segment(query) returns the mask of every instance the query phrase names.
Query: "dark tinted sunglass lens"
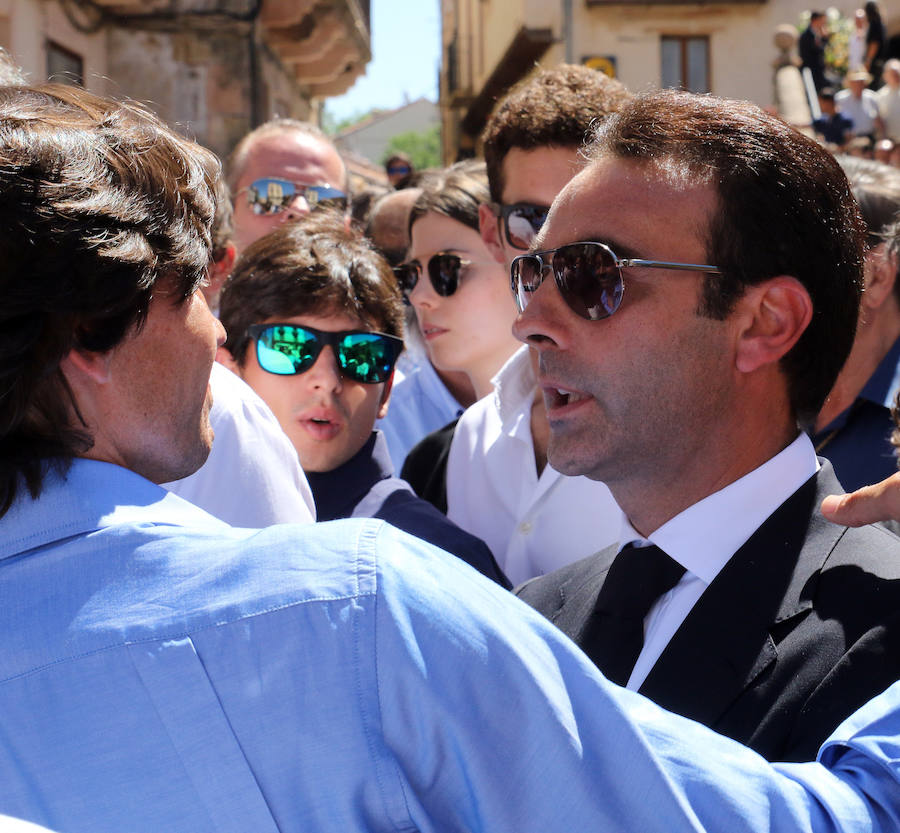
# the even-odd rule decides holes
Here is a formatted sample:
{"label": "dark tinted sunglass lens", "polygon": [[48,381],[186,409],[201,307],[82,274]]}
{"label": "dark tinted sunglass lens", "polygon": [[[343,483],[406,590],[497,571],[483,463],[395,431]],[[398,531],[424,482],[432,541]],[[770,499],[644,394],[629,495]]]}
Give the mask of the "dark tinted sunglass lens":
{"label": "dark tinted sunglass lens", "polygon": [[339,360],[343,371],[351,378],[363,383],[383,383],[389,376],[395,360],[395,350],[392,342],[381,335],[370,333],[352,333],[344,336],[340,341]]}
{"label": "dark tinted sunglass lens", "polygon": [[622,298],[623,286],[620,273],[609,250],[597,244],[586,243],[561,246],[553,256],[553,269],[561,294],[571,309],[584,319],[597,320],[610,316],[616,311]]}
{"label": "dark tinted sunglass lens", "polygon": [[532,293],[536,291],[542,281],[542,270],[540,257],[533,255],[515,257],[511,265],[511,285],[517,307],[520,312],[524,310]]}
{"label": "dark tinted sunglass lens", "polygon": [[547,216],[548,209],[539,206],[523,205],[517,205],[512,208],[507,216],[506,226],[507,240],[511,246],[520,249],[527,249],[531,244],[534,238],[540,230]]}
{"label": "dark tinted sunglass lens", "polygon": [[399,287],[405,298],[412,292],[418,280],[418,266],[413,263],[406,263],[395,267],[394,271]]}
{"label": "dark tinted sunglass lens", "polygon": [[429,277],[437,294],[446,297],[454,294],[458,289],[461,261],[458,256],[451,254],[437,254],[432,257],[428,264]]}
{"label": "dark tinted sunglass lens", "polygon": [[262,370],[279,375],[292,375],[304,372],[311,367],[322,347],[315,335],[301,328],[276,325],[261,332],[257,340],[257,360]]}

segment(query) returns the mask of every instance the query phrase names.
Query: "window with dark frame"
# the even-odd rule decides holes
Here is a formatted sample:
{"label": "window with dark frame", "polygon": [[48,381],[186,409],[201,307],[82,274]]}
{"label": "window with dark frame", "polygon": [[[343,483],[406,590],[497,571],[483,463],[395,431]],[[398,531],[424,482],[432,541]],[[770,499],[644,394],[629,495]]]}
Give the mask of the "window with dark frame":
{"label": "window with dark frame", "polygon": [[707,93],[711,91],[709,65],[709,36],[677,36],[663,35],[661,39],[661,86],[667,88],[675,88],[698,93]]}
{"label": "window with dark frame", "polygon": [[80,55],[52,41],[47,41],[46,45],[47,67],[47,78],[51,81],[79,86],[84,86],[84,61]]}

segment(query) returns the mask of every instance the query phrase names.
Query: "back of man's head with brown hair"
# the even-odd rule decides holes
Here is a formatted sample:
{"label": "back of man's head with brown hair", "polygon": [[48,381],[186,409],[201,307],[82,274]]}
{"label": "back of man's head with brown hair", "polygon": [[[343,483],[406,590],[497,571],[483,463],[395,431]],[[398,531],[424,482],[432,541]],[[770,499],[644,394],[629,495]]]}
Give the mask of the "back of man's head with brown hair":
{"label": "back of man's head with brown hair", "polygon": [[251,244],[240,257],[221,294],[220,320],[227,330],[226,348],[239,365],[243,365],[249,340],[248,326],[278,317],[347,315],[358,319],[374,331],[403,337],[403,305],[399,289],[388,264],[361,235],[347,228],[342,216],[320,211],[280,227]]}
{"label": "back of man's head with brown hair", "polygon": [[191,296],[205,276],[210,257],[210,231],[215,205],[213,189],[220,167],[212,153],[180,137],[143,108],[99,97],[71,85],[0,87],[0,391],[0,515],[14,498],[21,478],[36,498],[47,463],[62,463],[92,447],[92,438],[71,422],[70,411],[76,410],[59,365],[71,349],[102,352],[112,349],[144,322],[156,284],[165,280],[167,291],[183,298]]}
{"label": "back of man's head with brown hair", "polygon": [[596,70],[584,66],[561,64],[551,69],[544,69],[516,85],[499,103],[489,119],[482,135],[491,199],[500,203],[504,184],[502,180],[502,161],[511,149],[531,150],[545,146],[577,148],[581,146],[592,123],[616,111],[631,95],[621,83]]}

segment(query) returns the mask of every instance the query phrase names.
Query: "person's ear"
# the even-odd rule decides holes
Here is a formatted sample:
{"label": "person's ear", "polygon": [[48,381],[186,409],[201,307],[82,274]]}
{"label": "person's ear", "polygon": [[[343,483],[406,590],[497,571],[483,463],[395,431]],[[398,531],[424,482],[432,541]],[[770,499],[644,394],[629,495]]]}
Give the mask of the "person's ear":
{"label": "person's ear", "polygon": [[232,354],[226,347],[222,346],[218,348],[216,355],[216,361],[224,366],[237,375],[241,377],[243,376],[241,367]]}
{"label": "person's ear", "polygon": [[500,264],[507,265],[507,258],[500,239],[501,229],[500,220],[489,205],[482,203],[479,207],[479,230],[483,241],[494,259]]}
{"label": "person's ear", "polygon": [[388,413],[389,400],[394,378],[394,371],[392,370],[391,374],[385,382],[384,387],[382,391],[380,404],[377,416],[378,419],[383,419]]}
{"label": "person's ear", "polygon": [[96,385],[101,385],[106,383],[110,380],[111,374],[110,368],[112,355],[112,351],[99,352],[73,347],[60,362],[60,366],[70,383],[80,378],[87,380]]}
{"label": "person's ear", "polygon": [[775,364],[793,348],[811,321],[813,312],[813,305],[809,293],[799,280],[791,276],[782,275],[767,280],[757,285],[749,287],[738,301],[734,311],[740,324],[735,360],[737,369],[742,372],[749,373],[767,365]]}
{"label": "person's ear", "polygon": [[896,254],[887,254],[887,243],[883,243],[869,250],[866,255],[865,286],[862,298],[862,304],[865,309],[877,309],[894,294],[898,263]]}
{"label": "person's ear", "polygon": [[207,300],[213,299],[217,302],[223,285],[233,268],[236,258],[236,247],[230,239],[223,248],[223,255],[211,264],[208,273],[208,284],[203,293]]}

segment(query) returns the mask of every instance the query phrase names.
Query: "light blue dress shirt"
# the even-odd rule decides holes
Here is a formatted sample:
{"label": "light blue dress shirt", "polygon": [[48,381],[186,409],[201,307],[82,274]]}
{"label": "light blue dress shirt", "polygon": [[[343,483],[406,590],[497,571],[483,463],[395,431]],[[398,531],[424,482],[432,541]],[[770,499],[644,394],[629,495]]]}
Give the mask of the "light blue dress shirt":
{"label": "light blue dress shirt", "polygon": [[378,521],[342,521],[312,526],[276,526],[260,531],[233,529],[123,468],[78,460],[64,482],[52,474],[40,499],[21,498],[0,524],[0,812],[66,833],[269,833],[293,831],[490,831],[494,833],[597,831],[760,833],[900,830],[900,685],[892,688],[839,728],[819,764],[771,766],[755,753],[606,682],[573,645],[538,614],[453,557]]}

